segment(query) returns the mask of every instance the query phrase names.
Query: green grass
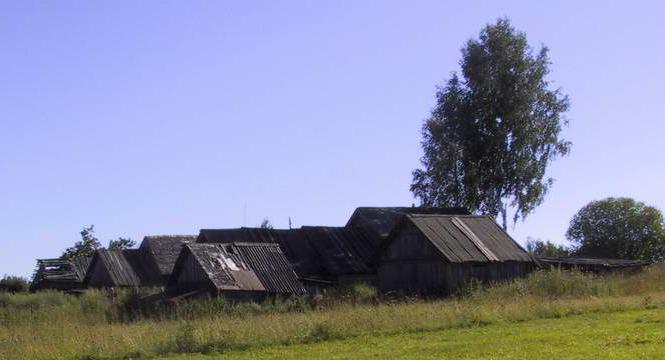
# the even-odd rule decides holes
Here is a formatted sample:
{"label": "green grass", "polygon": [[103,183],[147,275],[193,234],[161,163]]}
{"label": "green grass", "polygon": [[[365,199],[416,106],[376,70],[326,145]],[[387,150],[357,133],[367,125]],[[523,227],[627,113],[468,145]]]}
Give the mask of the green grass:
{"label": "green grass", "polygon": [[468,328],[412,333],[384,336],[363,336],[342,340],[285,346],[275,346],[252,350],[229,352],[210,356],[186,357],[201,360],[217,358],[242,359],[246,358],[259,359],[410,359],[414,358],[425,359],[550,359],[554,358],[573,359],[591,359],[595,358],[618,359],[656,359],[665,357],[665,309],[635,310],[609,314],[597,313],[554,319],[542,319],[516,323],[506,323]]}
{"label": "green grass", "polygon": [[527,321],[542,319],[549,321],[584,314],[610,314],[626,311],[665,308],[665,267],[653,267],[642,273],[631,276],[598,277],[576,273],[555,271],[537,272],[527,278],[494,286],[469,288],[463,296],[439,300],[405,299],[398,300],[381,299],[370,289],[359,287],[340,289],[330,296],[309,303],[301,299],[253,304],[232,304],[222,300],[191,302],[174,308],[157,305],[145,309],[130,306],[140,294],[120,293],[111,298],[98,291],[92,291],[79,298],[51,292],[32,294],[0,294],[0,359],[19,359],[158,357],[183,353],[227,354],[239,350],[269,349],[275,346],[313,344],[337,340],[353,342],[383,337],[420,335],[427,336],[441,331],[476,330],[505,326],[520,326]]}

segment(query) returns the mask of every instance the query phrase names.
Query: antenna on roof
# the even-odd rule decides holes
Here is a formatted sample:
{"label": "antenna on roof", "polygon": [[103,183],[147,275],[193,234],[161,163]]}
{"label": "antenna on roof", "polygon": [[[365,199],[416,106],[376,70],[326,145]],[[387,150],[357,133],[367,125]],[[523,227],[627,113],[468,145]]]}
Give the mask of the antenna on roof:
{"label": "antenna on roof", "polygon": [[246,200],[244,204],[243,215],[243,227],[246,227],[246,217],[247,203]]}

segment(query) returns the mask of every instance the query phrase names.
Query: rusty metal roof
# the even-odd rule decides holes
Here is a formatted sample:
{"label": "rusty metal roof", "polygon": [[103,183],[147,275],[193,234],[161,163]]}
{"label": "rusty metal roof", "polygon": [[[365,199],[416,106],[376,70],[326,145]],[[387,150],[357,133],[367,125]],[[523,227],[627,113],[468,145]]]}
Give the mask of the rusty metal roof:
{"label": "rusty metal roof", "polygon": [[414,214],[405,216],[404,221],[414,224],[424,237],[430,241],[448,261],[457,263],[462,262],[481,262],[514,261],[532,262],[535,260],[531,256],[490,218],[486,216],[458,215],[432,215]]}

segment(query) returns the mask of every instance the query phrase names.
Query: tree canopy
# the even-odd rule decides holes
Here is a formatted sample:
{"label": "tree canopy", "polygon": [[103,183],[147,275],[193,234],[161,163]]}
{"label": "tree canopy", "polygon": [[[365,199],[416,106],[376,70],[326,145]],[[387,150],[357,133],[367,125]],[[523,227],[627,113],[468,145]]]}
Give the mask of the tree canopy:
{"label": "tree canopy", "polygon": [[74,246],[66,249],[61,256],[61,258],[66,259],[81,256],[93,256],[96,251],[102,247],[101,244],[97,238],[94,233],[94,225],[84,226],[80,233],[81,237],[81,241],[76,242]]}
{"label": "tree canopy", "polygon": [[136,245],[135,241],[130,238],[126,238],[120,237],[118,239],[109,241],[108,249],[111,250],[120,250],[132,248]]}
{"label": "tree canopy", "polygon": [[461,206],[473,211],[502,216],[505,229],[508,206],[514,207],[513,222],[525,217],[541,204],[554,179],[545,176],[547,167],[554,158],[568,154],[571,144],[560,137],[562,126],[568,124],[563,115],[569,108],[568,98],[558,89],[552,89],[547,78],[550,63],[547,47],[542,47],[535,53],[529,45],[525,34],[514,29],[508,19],[500,19],[494,24],[488,25],[481,31],[478,39],[470,39],[462,50],[461,78],[455,73],[436,93],[437,103],[422,129],[424,155],[421,159],[422,168],[414,171],[411,191],[426,206]]}
{"label": "tree canopy", "polygon": [[594,257],[635,259],[653,261],[662,261],[665,257],[665,232],[662,213],[656,208],[629,198],[609,198],[591,202],[585,206],[573,217],[566,235],[569,241],[573,242],[576,255]]}
{"label": "tree canopy", "polygon": [[537,239],[528,238],[526,244],[526,250],[530,253],[536,256],[543,257],[565,257],[571,255],[570,249],[563,245],[556,244],[549,241],[545,241]]}

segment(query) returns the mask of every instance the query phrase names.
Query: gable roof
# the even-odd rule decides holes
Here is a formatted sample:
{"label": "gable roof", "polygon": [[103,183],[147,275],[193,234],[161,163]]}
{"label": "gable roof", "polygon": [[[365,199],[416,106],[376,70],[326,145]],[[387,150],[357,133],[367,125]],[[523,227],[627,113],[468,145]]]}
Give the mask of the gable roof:
{"label": "gable roof", "polygon": [[289,262],[284,256],[277,244],[263,243],[233,243],[229,244],[213,243],[194,243],[185,245],[181,254],[176,263],[169,285],[173,285],[177,280],[179,274],[188,256],[193,256],[196,262],[202,269],[213,286],[219,290],[266,291],[272,293],[295,294],[302,294],[306,291],[300,283]]}
{"label": "gable roof", "polygon": [[269,243],[278,244],[281,250],[292,265],[297,275],[302,279],[326,279],[345,274],[351,274],[366,273],[371,271],[371,262],[378,248],[379,240],[362,229],[347,227],[305,226],[299,229],[274,229],[252,228],[224,229],[202,229],[196,242],[201,243]]}
{"label": "gable roof", "polygon": [[370,264],[376,251],[376,237],[367,235],[360,229],[355,229],[347,227],[304,226],[302,228],[311,246],[315,249],[318,256],[317,262],[320,263],[327,273],[335,275],[365,273],[370,272]]}
{"label": "gable roof", "polygon": [[301,229],[275,229],[253,228],[236,228],[234,229],[201,229],[196,243],[268,243],[279,244],[282,251],[293,267],[297,275],[302,278],[318,277],[324,271],[318,259],[318,254],[304,233]]}
{"label": "gable roof", "polygon": [[346,226],[359,227],[372,232],[382,238],[386,238],[405,214],[428,214],[449,215],[453,214],[462,215],[471,215],[466,209],[459,207],[357,207],[347,222]]}
{"label": "gable roof", "polygon": [[50,288],[54,289],[67,290],[75,289],[81,287],[84,277],[93,257],[86,257],[81,256],[68,259],[37,259],[37,268],[31,286],[31,290],[46,289]]}
{"label": "gable roof", "polygon": [[159,235],[155,236],[145,236],[139,248],[142,251],[147,252],[151,256],[160,275],[167,278],[172,272],[178,256],[184,244],[193,242],[197,239],[195,235]]}
{"label": "gable roof", "polygon": [[[93,258],[83,284],[100,287],[136,287],[140,286],[144,283],[147,276],[145,269],[145,264],[139,249],[114,250],[100,249]],[[97,271],[103,271],[106,277],[99,283],[93,277]]]}
{"label": "gable roof", "polygon": [[534,262],[533,258],[489,217],[485,216],[459,215],[434,215],[414,214],[405,216],[403,221],[414,225],[423,236],[433,244],[447,261],[455,263],[468,262],[496,262],[511,261]]}

